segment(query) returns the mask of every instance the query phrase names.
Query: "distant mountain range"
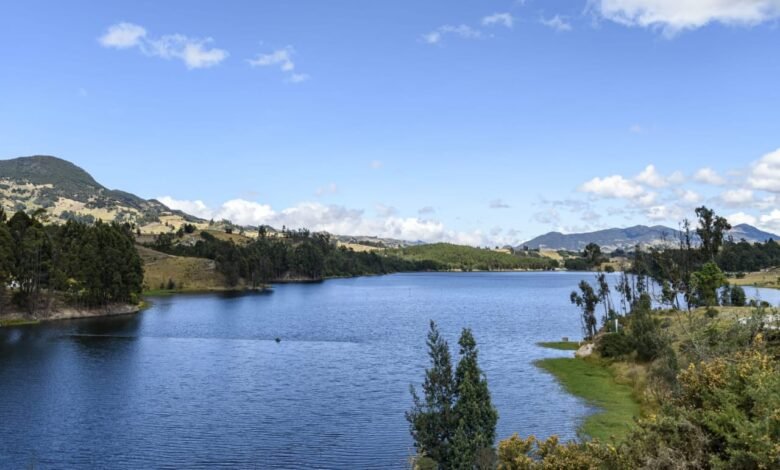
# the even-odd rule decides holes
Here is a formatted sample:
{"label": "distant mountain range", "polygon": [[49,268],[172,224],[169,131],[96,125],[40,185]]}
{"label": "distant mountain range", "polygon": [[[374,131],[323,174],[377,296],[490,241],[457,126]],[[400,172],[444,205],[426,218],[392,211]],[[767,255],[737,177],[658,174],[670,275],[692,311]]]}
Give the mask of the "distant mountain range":
{"label": "distant mountain range", "polygon": [[[580,251],[591,242],[600,245],[604,251],[613,251],[619,248],[631,248],[639,244],[644,247],[660,246],[677,242],[680,232],[675,229],[660,225],[652,226],[637,225],[632,227],[624,228],[615,228],[583,233],[564,234],[559,232],[552,232],[539,236],[520,245],[532,249],[539,249]],[[780,236],[760,230],[748,224],[740,224],[733,227],[727,234],[737,241],[743,239],[751,243],[762,242],[771,239],[780,241]]]}

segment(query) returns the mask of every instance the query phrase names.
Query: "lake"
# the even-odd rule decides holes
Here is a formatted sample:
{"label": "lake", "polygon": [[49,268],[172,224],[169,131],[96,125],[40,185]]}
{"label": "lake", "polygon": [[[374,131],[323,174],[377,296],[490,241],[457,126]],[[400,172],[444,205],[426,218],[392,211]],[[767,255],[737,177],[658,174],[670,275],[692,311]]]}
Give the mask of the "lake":
{"label": "lake", "polygon": [[[550,273],[456,273],[410,274],[330,280],[322,283],[277,285],[271,293],[236,295],[188,295],[154,298],[152,308],[135,316],[56,322],[35,326],[0,329],[0,460],[3,468],[206,468],[404,468],[413,450],[404,413],[411,405],[409,384],[420,385],[427,362],[425,339],[430,318],[437,322],[456,356],[460,328],[471,327],[478,343],[481,361],[499,414],[498,435],[502,440],[514,433],[574,438],[578,424],[592,409],[563,391],[552,377],[532,365],[539,358],[571,354],[537,347],[536,342],[581,337],[578,311],[567,298],[580,279],[593,277],[586,273]],[[777,292],[762,290],[761,297],[777,303]]]}

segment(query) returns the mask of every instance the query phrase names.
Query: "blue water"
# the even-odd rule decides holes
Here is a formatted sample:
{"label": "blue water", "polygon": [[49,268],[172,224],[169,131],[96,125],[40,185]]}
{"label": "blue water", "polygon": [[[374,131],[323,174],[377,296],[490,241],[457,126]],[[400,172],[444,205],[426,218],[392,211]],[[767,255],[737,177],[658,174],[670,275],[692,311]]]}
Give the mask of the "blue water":
{"label": "blue water", "polygon": [[69,321],[0,330],[0,467],[5,468],[211,468],[403,468],[413,450],[404,413],[411,406],[409,384],[420,384],[427,362],[425,339],[429,319],[435,319],[457,353],[457,336],[464,325],[472,328],[480,349],[480,359],[499,413],[498,436],[503,439],[514,433],[573,438],[578,424],[591,410],[579,400],[563,392],[553,378],[532,365],[535,359],[571,354],[536,347],[538,341],[580,337],[578,313],[567,298],[583,273],[413,274],[333,280],[318,284],[276,286],[272,293],[240,295],[196,295],[156,298],[151,309],[135,316]]}

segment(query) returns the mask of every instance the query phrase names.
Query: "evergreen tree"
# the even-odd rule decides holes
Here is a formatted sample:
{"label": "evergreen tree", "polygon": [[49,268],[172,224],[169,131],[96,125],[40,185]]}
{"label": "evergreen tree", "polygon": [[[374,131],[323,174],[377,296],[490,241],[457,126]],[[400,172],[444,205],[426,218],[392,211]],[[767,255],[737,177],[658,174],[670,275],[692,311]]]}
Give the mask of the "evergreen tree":
{"label": "evergreen tree", "polygon": [[452,454],[451,469],[492,468],[493,445],[495,438],[498,417],[497,410],[493,407],[486,379],[478,364],[478,353],[476,342],[470,329],[466,328],[462,332],[459,342],[461,357],[457,367],[455,376],[457,393],[457,399],[454,409],[457,421],[452,444]]}
{"label": "evergreen tree", "polygon": [[448,344],[441,336],[434,322],[431,321],[427,340],[428,352],[431,362],[431,367],[426,370],[425,379],[422,387],[424,395],[423,400],[418,396],[414,387],[410,387],[414,404],[412,410],[406,413],[406,418],[410,424],[410,429],[418,454],[434,460],[444,469],[448,469],[451,457],[451,445],[455,420],[453,410],[456,390],[450,352]]}

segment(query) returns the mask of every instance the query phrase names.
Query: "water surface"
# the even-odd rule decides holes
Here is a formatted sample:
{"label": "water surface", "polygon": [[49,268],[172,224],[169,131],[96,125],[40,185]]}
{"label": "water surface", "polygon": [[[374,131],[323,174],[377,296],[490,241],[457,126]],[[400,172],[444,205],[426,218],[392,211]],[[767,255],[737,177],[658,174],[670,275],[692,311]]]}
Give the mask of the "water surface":
{"label": "water surface", "polygon": [[36,468],[403,468],[413,451],[404,412],[410,408],[409,383],[420,384],[427,363],[425,336],[430,318],[436,320],[456,353],[459,330],[465,326],[472,328],[480,349],[480,356],[499,415],[498,436],[503,439],[514,433],[573,438],[578,424],[590,409],[579,400],[565,393],[553,378],[531,364],[538,358],[569,354],[535,347],[535,342],[580,336],[578,312],[567,299],[583,273],[412,274],[333,280],[318,284],[276,286],[271,294],[235,295],[197,295],[155,298],[153,308],[134,316],[70,321],[0,330],[0,460],[3,468],[22,468],[34,463]]}

